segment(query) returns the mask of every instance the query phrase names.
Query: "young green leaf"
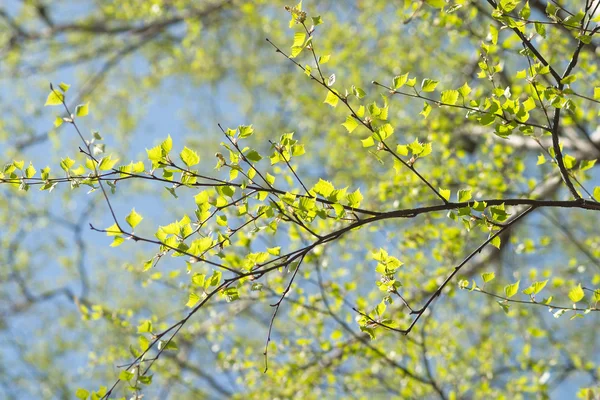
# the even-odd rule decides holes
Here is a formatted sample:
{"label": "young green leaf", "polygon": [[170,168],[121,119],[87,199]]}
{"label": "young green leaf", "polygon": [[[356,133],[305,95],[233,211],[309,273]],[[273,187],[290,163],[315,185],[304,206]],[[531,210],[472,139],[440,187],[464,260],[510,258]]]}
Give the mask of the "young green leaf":
{"label": "young green leaf", "polygon": [[64,100],[64,94],[59,92],[60,91],[52,90],[48,95],[46,101],[44,105],[49,106],[62,105]]}
{"label": "young green leaf", "polygon": [[449,201],[450,200],[451,192],[449,189],[445,189],[439,188],[439,192],[442,197],[447,201]]}
{"label": "young green leaf", "polygon": [[584,298],[585,294],[581,286],[581,284],[579,284],[579,285],[571,290],[568,294],[568,295],[570,299],[573,303],[576,303],[580,301]]}
{"label": "young green leaf", "polygon": [[523,290],[523,293],[527,295],[534,295],[539,293],[546,285],[548,281],[549,280],[543,280],[545,281],[540,281],[532,283],[527,289]]}
{"label": "young green leaf", "polygon": [[490,272],[486,273],[482,273],[481,275],[484,282],[485,283],[487,283],[491,281],[495,278],[495,273],[493,272]]}
{"label": "young green leaf", "polygon": [[89,394],[90,394],[88,390],[82,388],[78,388],[75,393],[76,398],[84,400],[88,398]]}
{"label": "young green leaf", "polygon": [[409,73],[405,73],[405,74],[398,76],[394,77],[393,82],[393,88],[397,90],[398,89],[405,85],[408,79]]}
{"label": "young green leaf", "polygon": [[345,122],[341,125],[344,126],[348,132],[349,133],[353,132],[359,124],[357,120],[353,117],[352,116],[348,116],[346,119],[346,122]]}
{"label": "young green leaf", "polygon": [[133,208],[129,215],[125,218],[126,221],[131,227],[133,229],[142,221],[143,217],[134,210]]}
{"label": "young green leaf", "polygon": [[193,307],[200,301],[200,297],[196,294],[192,292],[190,292],[189,295],[188,300],[186,304],[187,307]]}
{"label": "young green leaf", "polygon": [[490,244],[499,249],[500,249],[501,244],[501,240],[500,236],[495,236],[490,242]]}
{"label": "young green leaf", "polygon": [[149,320],[147,320],[143,322],[138,326],[137,331],[139,333],[151,333],[152,331],[152,322]]}
{"label": "young green leaf", "polygon": [[441,92],[441,102],[447,104],[451,105],[455,105],[458,101],[459,93],[457,90],[446,90]]}
{"label": "young green leaf", "polygon": [[336,107],[338,103],[339,99],[332,91],[329,91],[324,102],[324,103],[328,104],[333,107]]}
{"label": "young green leaf", "polygon": [[181,151],[180,156],[181,160],[185,163],[187,167],[190,167],[199,163],[200,159],[197,153],[187,147],[183,147],[185,148]]}
{"label": "young green leaf", "polygon": [[505,295],[507,298],[511,298],[513,296],[518,292],[519,288],[520,280],[514,283],[515,284],[507,285],[504,289]]}
{"label": "young green leaf", "polygon": [[471,189],[462,189],[457,192],[458,203],[459,202],[460,203],[469,201],[470,200],[472,196],[471,191]]}
{"label": "young green leaf", "polygon": [[88,115],[89,111],[89,102],[84,104],[76,106],[75,113],[76,116],[78,117],[82,117]]}
{"label": "young green leaf", "polygon": [[438,81],[437,81],[429,79],[423,79],[421,86],[422,91],[427,92],[433,92],[438,84],[440,82]]}

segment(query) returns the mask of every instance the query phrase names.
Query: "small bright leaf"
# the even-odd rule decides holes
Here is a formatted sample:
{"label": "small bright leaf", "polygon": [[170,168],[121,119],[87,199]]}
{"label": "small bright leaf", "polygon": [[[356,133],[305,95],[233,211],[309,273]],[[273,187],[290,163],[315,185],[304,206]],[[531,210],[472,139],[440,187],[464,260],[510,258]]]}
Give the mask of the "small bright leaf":
{"label": "small bright leaf", "polygon": [[511,298],[513,296],[518,292],[519,288],[520,281],[518,281],[513,284],[509,285],[508,285],[504,288],[504,292],[507,298]]}
{"label": "small bright leaf", "polygon": [[441,99],[442,103],[448,104],[450,105],[454,105],[458,102],[459,92],[456,90],[446,90],[441,92]]}
{"label": "small bright leaf", "polygon": [[333,107],[336,107],[338,103],[339,99],[333,92],[329,91],[324,102],[324,103],[328,104]]}
{"label": "small bright leaf", "polygon": [[450,200],[451,192],[449,189],[445,189],[439,188],[439,192],[442,197],[447,201],[449,201]]}
{"label": "small bright leaf", "polygon": [[129,215],[125,218],[126,222],[133,228],[134,228],[142,221],[143,217],[134,210],[133,208]]}
{"label": "small bright leaf", "polygon": [[53,90],[55,91],[52,91],[48,94],[47,99],[44,105],[46,106],[50,106],[59,105],[63,104],[64,98],[64,94],[59,92],[60,91]]}
{"label": "small bright leaf", "polygon": [[353,132],[353,131],[359,124],[357,120],[353,117],[352,116],[348,116],[345,123],[342,124],[342,126],[344,126],[348,132],[349,133]]}
{"label": "small bright leaf", "polygon": [[189,293],[188,301],[186,304],[187,307],[193,307],[200,301],[200,297],[196,294],[192,292]]}
{"label": "small bright leaf", "polygon": [[583,290],[581,286],[581,284],[579,284],[579,285],[571,290],[568,295],[570,299],[573,303],[577,303],[583,299],[585,295]]}
{"label": "small bright leaf", "polygon": [[89,102],[84,104],[76,106],[75,113],[76,116],[81,117],[88,115],[89,111]]}
{"label": "small bright leaf", "polygon": [[181,151],[180,156],[181,160],[186,164],[186,166],[190,167],[199,163],[200,159],[197,153],[187,147],[183,147],[185,148]]}
{"label": "small bright leaf", "polygon": [[426,92],[430,92],[434,91],[439,82],[434,80],[428,79],[424,79],[421,84],[422,91]]}
{"label": "small bright leaf", "polygon": [[152,331],[152,322],[148,320],[147,320],[143,322],[138,326],[137,331],[139,333],[151,333]]}

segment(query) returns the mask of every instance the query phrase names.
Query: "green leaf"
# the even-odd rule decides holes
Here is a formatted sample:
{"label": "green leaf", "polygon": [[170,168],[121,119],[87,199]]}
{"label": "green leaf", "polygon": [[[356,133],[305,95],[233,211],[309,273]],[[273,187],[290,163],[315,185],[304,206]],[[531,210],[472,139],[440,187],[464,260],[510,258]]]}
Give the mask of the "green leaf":
{"label": "green leaf", "polygon": [[439,188],[439,192],[442,197],[447,201],[449,201],[450,200],[451,192],[449,189],[445,189]]}
{"label": "green leaf", "polygon": [[600,100],[600,87],[595,87],[594,90],[594,94],[593,96],[595,100]]}
{"label": "green leaf", "polygon": [[510,298],[516,294],[518,292],[519,288],[520,280],[511,285],[507,285],[504,289],[505,296],[508,298]]}
{"label": "green leaf", "polygon": [[487,283],[491,281],[495,278],[495,274],[494,272],[491,272],[487,273],[482,273],[481,275],[484,282],[485,283]]}
{"label": "green leaf", "polygon": [[318,60],[319,60],[319,64],[326,64],[330,59],[331,55],[327,54],[329,55],[320,56]]}
{"label": "green leaf", "polygon": [[462,190],[459,190],[457,194],[458,201],[459,203],[466,202],[470,200],[472,196],[471,193],[471,189],[466,189]]}
{"label": "green leaf", "polygon": [[490,242],[490,244],[499,249],[500,249],[501,244],[501,240],[500,236],[495,236]]}
{"label": "green leaf", "polygon": [[36,175],[36,170],[31,163],[30,164],[25,171],[25,177],[27,178],[31,178]]}
{"label": "green leaf", "polygon": [[146,149],[147,155],[149,160],[155,163],[162,160],[163,158],[163,151],[161,147],[157,146],[150,149]]}
{"label": "green leaf", "polygon": [[192,276],[192,283],[197,286],[202,287],[204,287],[206,277],[205,274],[204,274],[197,273]]}
{"label": "green leaf", "polygon": [[185,163],[187,167],[190,167],[199,163],[200,159],[197,153],[187,147],[183,147],[185,148],[181,151],[180,156],[181,160]]}
{"label": "green leaf", "polygon": [[115,236],[117,237],[114,237],[113,241],[110,245],[110,247],[117,247],[124,243],[125,239],[124,238],[120,236]]}
{"label": "green leaf", "polygon": [[529,1],[527,1],[520,11],[519,14],[520,17],[526,20],[530,17],[531,11],[529,4]]}
{"label": "green leaf", "polygon": [[591,160],[582,160],[579,167],[580,171],[584,171],[593,168],[597,161],[598,160],[595,159]]}
{"label": "green leaf", "polygon": [[63,82],[62,82],[58,85],[60,89],[60,90],[64,92],[65,94],[68,91],[71,85],[67,84]]}
{"label": "green leaf", "polygon": [[338,103],[339,99],[332,91],[329,91],[324,102],[324,103],[328,104],[333,107],[336,107]]}
{"label": "green leaf", "polygon": [[324,179],[319,179],[318,183],[311,189],[315,191],[315,193],[322,195],[326,198],[335,190],[335,189],[331,182],[323,180]]}
{"label": "green leaf", "polygon": [[271,185],[273,185],[275,182],[275,177],[267,172],[265,175],[265,180]]}
{"label": "green leaf", "polygon": [[186,306],[190,308],[195,306],[200,300],[200,297],[194,293],[190,291],[188,299]]}
{"label": "green leaf", "polygon": [[469,87],[468,83],[464,82],[466,83],[461,87],[458,90],[459,94],[463,97],[463,99],[467,97],[471,92],[471,88]]}
{"label": "green leaf", "polygon": [[119,228],[115,222],[114,224],[109,227],[105,229],[107,236],[116,236],[121,234],[122,232]]}
{"label": "green leaf", "polygon": [[89,102],[84,104],[76,106],[75,113],[76,116],[78,117],[82,117],[88,115],[89,111]]}
{"label": "green leaf", "polygon": [[355,208],[360,207],[360,204],[363,199],[363,197],[360,191],[360,189],[357,189],[356,191],[347,195],[348,205],[351,207]]}
{"label": "green leaf", "polygon": [[405,74],[398,76],[394,77],[393,82],[393,88],[397,90],[398,89],[405,85],[408,79],[409,73],[405,73]]}
{"label": "green leaf", "polygon": [[172,139],[170,135],[168,135],[168,137],[161,143],[160,147],[164,153],[164,154],[168,154],[172,149]]}
{"label": "green leaf", "polygon": [[251,161],[256,162],[260,161],[262,158],[262,157],[256,150],[252,149],[245,154],[246,158]]}
{"label": "green leaf", "polygon": [[574,167],[576,163],[576,159],[574,157],[567,154],[565,154],[563,158],[565,167],[568,169],[572,169]]}
{"label": "green leaf", "polygon": [[434,91],[439,82],[434,80],[428,79],[423,79],[421,86],[422,91],[426,92],[430,92]]}
{"label": "green leaf", "polygon": [[133,208],[129,215],[125,218],[126,222],[132,227],[130,228],[134,228],[142,221],[143,217],[134,210]]}
{"label": "green leaf", "polygon": [[89,394],[90,394],[88,390],[82,388],[78,388],[75,393],[75,396],[79,399],[80,399],[84,400],[88,398]]}
{"label": "green leaf", "polygon": [[375,136],[378,140],[383,141],[388,138],[394,133],[394,129],[392,125],[388,123],[386,123],[377,129],[377,132]]}
{"label": "green leaf", "polygon": [[490,24],[489,29],[489,36],[487,37],[490,37],[492,44],[496,45],[498,40],[498,29],[492,24]]}
{"label": "green leaf", "polygon": [[293,42],[292,47],[301,47],[304,45],[306,37],[306,34],[303,32],[297,32],[294,34],[294,38]]}
{"label": "green leaf", "polygon": [[422,110],[420,113],[421,116],[422,114],[424,118],[427,118],[430,113],[432,109],[432,107],[428,104],[430,103],[425,102]]}
{"label": "green leaf", "polygon": [[540,154],[539,156],[538,154],[537,164],[535,165],[541,165],[546,163],[546,159],[544,155],[545,154]]}
{"label": "green leaf", "polygon": [[535,27],[536,33],[540,35],[541,37],[545,38],[546,36],[546,28],[545,24],[538,22],[537,21],[534,25]]}
{"label": "green leaf", "polygon": [[[353,95],[360,99],[361,99],[366,96],[366,92],[362,89],[359,87],[355,87],[353,84],[352,89],[352,91]],[[365,110],[365,108],[362,104],[356,112],[357,116],[361,118],[364,116]]]}
{"label": "green leaf", "polygon": [[515,9],[520,2],[522,0],[500,0],[500,5],[503,10],[507,13],[509,13]]}
{"label": "green leaf", "polygon": [[305,46],[305,44],[306,34],[302,32],[297,32],[294,36],[294,40],[291,49],[290,58],[294,58],[299,55]]}
{"label": "green leaf", "polygon": [[569,297],[573,303],[576,303],[580,301],[584,298],[585,294],[581,286],[581,284],[579,284],[579,285],[571,290],[568,294]]}
{"label": "green leaf", "polygon": [[126,382],[130,380],[134,377],[135,374],[126,370],[122,370],[119,375],[119,379]]}
{"label": "green leaf", "polygon": [[448,104],[450,105],[454,105],[458,102],[459,92],[456,90],[446,90],[441,92],[441,99],[442,103]]}
{"label": "green leaf", "polygon": [[143,322],[138,326],[137,331],[139,333],[151,333],[152,331],[152,322],[149,320],[147,320]]}
{"label": "green leaf", "polygon": [[219,285],[222,275],[221,271],[213,271],[213,273],[211,277],[208,282],[209,286],[215,286]]}
{"label": "green leaf", "polygon": [[179,349],[177,343],[172,340],[167,341],[165,340],[161,340],[158,344],[158,349],[160,350],[164,349],[165,350],[171,350],[175,351]]}
{"label": "green leaf", "polygon": [[109,156],[102,158],[98,167],[100,170],[105,171],[112,170],[115,165],[119,160],[120,159],[115,159],[113,160],[110,154]]}
{"label": "green leaf", "polygon": [[61,159],[60,166],[66,173],[75,163],[76,162],[68,157],[64,158],[66,159]]}
{"label": "green leaf", "polygon": [[254,132],[253,126],[251,125],[245,126],[247,125],[242,125],[238,127],[239,135],[240,138],[246,138],[252,135]]}
{"label": "green leaf", "polygon": [[[211,237],[207,236],[199,239],[194,240],[190,245],[188,252],[196,256],[200,256],[200,255],[208,250],[213,246],[214,242]],[[225,226],[227,221],[225,218]]]}
{"label": "green leaf", "polygon": [[311,18],[314,26],[317,26],[323,23],[321,16],[316,16]]}
{"label": "green leaf", "polygon": [[497,302],[506,314],[510,313],[509,312],[510,305],[505,303],[506,302],[501,301],[497,301]]}
{"label": "green leaf", "polygon": [[600,201],[600,186],[598,186],[594,188],[593,195],[596,200],[596,201]]}
{"label": "green leaf", "polygon": [[434,8],[442,8],[446,5],[445,0],[425,0],[426,4]]}
{"label": "green leaf", "polygon": [[348,132],[349,133],[353,132],[359,124],[357,120],[353,117],[352,116],[348,116],[346,119],[346,122],[341,125],[344,126]]}
{"label": "green leaf", "polygon": [[365,139],[361,139],[362,145],[362,146],[366,148],[366,147],[370,147],[374,146],[375,143],[373,138],[374,137],[370,136],[369,137]]}
{"label": "green leaf", "polygon": [[527,295],[538,294],[546,285],[548,281],[549,280],[543,280],[545,281],[540,281],[532,283],[528,288],[523,291],[523,293]]}
{"label": "green leaf", "polygon": [[46,102],[44,105],[47,106],[62,105],[64,100],[64,94],[59,92],[60,91],[52,90],[47,97]]}

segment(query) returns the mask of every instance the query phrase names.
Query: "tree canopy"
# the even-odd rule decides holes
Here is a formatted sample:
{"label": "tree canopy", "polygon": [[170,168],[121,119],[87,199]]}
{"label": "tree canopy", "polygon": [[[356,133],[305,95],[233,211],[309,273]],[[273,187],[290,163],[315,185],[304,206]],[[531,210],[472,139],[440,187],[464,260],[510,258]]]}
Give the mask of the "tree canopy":
{"label": "tree canopy", "polygon": [[0,143],[2,150],[0,221],[0,398],[160,399],[233,398],[404,398],[408,399],[589,398],[600,395],[600,343],[597,335],[600,306],[600,182],[596,166],[600,153],[600,2],[592,0],[512,0],[328,1],[288,4],[275,0],[73,1],[10,1],[0,6]]}

